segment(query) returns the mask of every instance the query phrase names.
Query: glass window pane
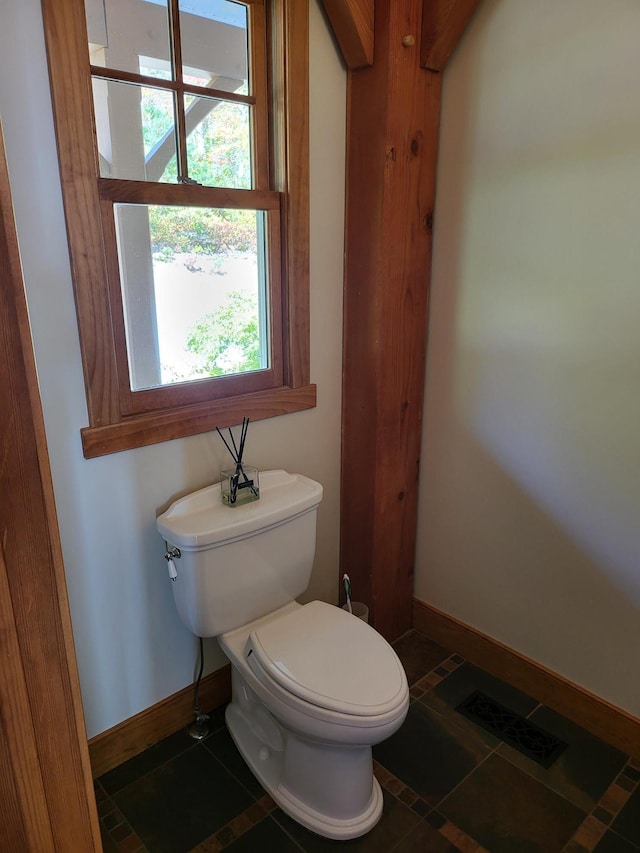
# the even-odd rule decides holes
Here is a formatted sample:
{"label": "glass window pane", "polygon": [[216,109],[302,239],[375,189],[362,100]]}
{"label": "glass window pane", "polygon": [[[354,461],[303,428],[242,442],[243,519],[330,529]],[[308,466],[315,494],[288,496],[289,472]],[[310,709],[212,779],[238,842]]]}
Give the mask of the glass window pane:
{"label": "glass window pane", "polygon": [[167,79],[171,77],[169,34],[169,21],[167,0],[85,0],[90,55],[92,64],[129,72],[149,74]]}
{"label": "glass window pane", "polygon": [[176,182],[176,147],[174,125],[174,105],[173,94],[167,91],[93,78],[94,103],[101,177],[170,182]]}
{"label": "glass window pane", "polygon": [[248,94],[248,51],[247,10],[244,5],[228,0],[179,0],[183,69],[185,79],[195,84],[243,94]]}
{"label": "glass window pane", "polygon": [[262,211],[116,204],[115,211],[129,363],[133,391],[216,376],[245,373],[266,368],[269,364],[268,316],[264,244],[265,215]]}
{"label": "glass window pane", "polygon": [[248,189],[252,187],[250,128],[250,109],[247,105],[187,95],[185,99],[185,114],[188,140],[187,149],[189,176],[204,185]]}

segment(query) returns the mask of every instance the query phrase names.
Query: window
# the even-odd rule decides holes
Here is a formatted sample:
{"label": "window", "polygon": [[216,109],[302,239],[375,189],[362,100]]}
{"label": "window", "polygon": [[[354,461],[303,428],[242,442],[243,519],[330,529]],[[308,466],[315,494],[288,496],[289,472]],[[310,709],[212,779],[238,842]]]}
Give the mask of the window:
{"label": "window", "polygon": [[62,182],[88,404],[89,426],[81,431],[85,456],[94,456],[200,432],[239,422],[245,414],[253,420],[315,406],[315,387],[309,384],[308,254],[308,3],[300,0],[42,0]]}

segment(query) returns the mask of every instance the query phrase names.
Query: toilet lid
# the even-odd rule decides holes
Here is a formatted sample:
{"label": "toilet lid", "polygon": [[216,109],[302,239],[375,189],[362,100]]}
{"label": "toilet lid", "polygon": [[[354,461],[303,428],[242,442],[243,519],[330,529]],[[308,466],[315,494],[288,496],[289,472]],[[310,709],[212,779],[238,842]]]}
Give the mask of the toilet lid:
{"label": "toilet lid", "polygon": [[253,630],[249,637],[247,654],[254,653],[263,670],[287,691],[316,706],[352,715],[373,716],[390,712],[403,700],[407,690],[406,676],[397,655],[383,637],[366,623],[341,609],[323,602],[315,601],[287,613],[279,618]]}

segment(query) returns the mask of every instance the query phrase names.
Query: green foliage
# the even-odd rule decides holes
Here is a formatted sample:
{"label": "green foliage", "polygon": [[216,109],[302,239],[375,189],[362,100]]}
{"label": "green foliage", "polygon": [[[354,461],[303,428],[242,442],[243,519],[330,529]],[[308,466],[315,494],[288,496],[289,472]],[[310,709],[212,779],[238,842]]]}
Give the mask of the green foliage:
{"label": "green foliage", "polygon": [[[221,253],[256,254],[256,212],[251,210],[241,210],[150,206],[149,213],[153,250],[157,260],[171,260],[174,253],[201,253],[209,255]],[[189,135],[187,142],[187,153],[190,177],[203,185],[236,188],[251,188],[250,137],[248,111],[244,105],[212,100],[210,110]],[[144,146],[147,153],[172,130],[174,123],[172,99],[165,91],[148,88],[143,90],[141,103]],[[164,182],[177,182],[175,155],[170,161],[160,179]],[[207,101],[201,98],[192,99],[194,109]]]}
{"label": "green foliage", "polygon": [[190,134],[187,141],[187,154],[190,177],[205,185],[247,189],[251,188],[250,135],[247,106],[241,104],[211,101],[215,106]]}
{"label": "green foliage", "polygon": [[[169,92],[144,87],[141,92],[142,128],[145,157],[152,149],[167,133],[172,132],[174,124],[173,107],[173,99]],[[175,169],[175,157],[173,161]]]}
{"label": "green foliage", "polygon": [[[257,256],[258,212],[251,210],[220,209],[150,205],[148,209],[152,248],[155,261],[173,262],[175,254],[185,255],[194,269],[198,268],[197,255],[217,256],[220,263],[231,255]],[[192,125],[196,114],[201,119],[188,135],[187,156],[190,178],[204,185],[247,189],[251,187],[251,168],[249,110],[245,105],[188,96],[186,100],[187,128]],[[200,365],[195,371],[202,376],[214,376],[260,370],[259,309],[257,297],[241,291],[231,292],[220,309],[201,318],[188,335],[186,348],[200,358]],[[145,88],[141,100],[144,147],[147,154],[171,132],[174,125],[173,100],[166,90]],[[177,182],[176,159],[173,155],[160,178],[164,182]]]}
{"label": "green foliage", "polygon": [[187,339],[187,350],[201,357],[202,363],[196,372],[206,376],[216,376],[257,370],[264,366],[260,363],[259,321],[258,301],[257,297],[242,291],[235,291],[230,293],[225,304],[215,312],[205,315],[193,328]]}
{"label": "green foliage", "polygon": [[153,252],[159,260],[171,260],[173,253],[219,254],[234,253],[255,255],[257,251],[256,222],[255,211],[245,210],[149,206],[149,219]]}

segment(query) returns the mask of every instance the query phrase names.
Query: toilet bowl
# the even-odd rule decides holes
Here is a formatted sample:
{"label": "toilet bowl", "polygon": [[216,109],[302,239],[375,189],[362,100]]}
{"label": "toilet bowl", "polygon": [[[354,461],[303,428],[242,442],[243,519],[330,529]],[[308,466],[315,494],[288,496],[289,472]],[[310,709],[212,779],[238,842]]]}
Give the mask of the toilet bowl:
{"label": "toilet bowl", "polygon": [[302,605],[296,600],[308,587],[315,551],[317,509],[323,494],[321,485],[303,476],[280,471],[260,472],[260,499],[235,509],[222,504],[220,483],[177,500],[156,521],[164,540],[176,607],[185,625],[198,637],[216,637],[232,665],[232,700],[226,711],[226,724],[245,761],[276,803],[296,821],[322,836],[344,840],[362,835],[374,826],[382,812],[382,793],[373,773],[372,746],[393,734],[402,723],[408,710],[409,694],[405,673],[395,651],[370,625],[338,607],[317,601]]}
{"label": "toilet bowl", "polygon": [[372,746],[390,736],[402,724],[408,709],[409,695],[405,673],[394,651],[376,631],[352,615],[318,600],[307,605],[291,604],[270,615],[219,637],[219,643],[232,664],[232,701],[225,714],[230,733],[249,766],[276,803],[306,828],[331,839],[347,839],[366,833],[378,822],[382,809],[382,793],[372,771]]}

